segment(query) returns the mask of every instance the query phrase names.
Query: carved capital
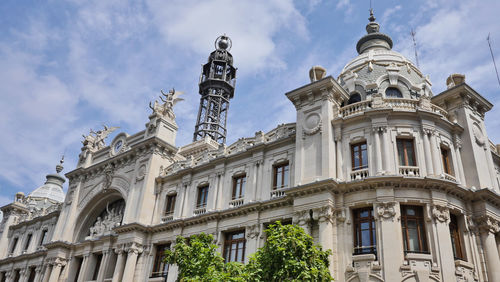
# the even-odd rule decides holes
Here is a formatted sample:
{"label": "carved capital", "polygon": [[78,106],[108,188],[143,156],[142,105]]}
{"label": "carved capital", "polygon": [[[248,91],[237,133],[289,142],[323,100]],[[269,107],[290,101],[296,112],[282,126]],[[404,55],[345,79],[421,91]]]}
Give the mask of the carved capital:
{"label": "carved capital", "polygon": [[322,222],[328,222],[333,223],[334,217],[334,210],[332,206],[324,206],[324,207],[313,209],[313,218],[321,223]]}
{"label": "carved capital", "polygon": [[432,205],[432,217],[435,221],[443,223],[445,223],[449,220],[450,216],[449,210],[446,206],[442,205]]}
{"label": "carved capital", "polygon": [[334,210],[334,215],[337,225],[345,222],[346,220],[346,213],[344,208],[342,208]]}
{"label": "carved capital", "polygon": [[259,224],[252,224],[254,225],[247,226],[246,229],[246,236],[248,239],[252,239],[256,238],[259,234]]}
{"label": "carved capital", "polygon": [[129,254],[138,254],[142,253],[144,249],[142,245],[135,243],[130,243],[125,247],[125,251]]}
{"label": "carved capital", "polygon": [[308,224],[310,222],[311,218],[309,211],[310,210],[303,210],[299,211],[295,211],[293,219],[294,223],[300,226]]}
{"label": "carved capital", "polygon": [[378,218],[382,220],[389,220],[393,221],[396,214],[396,202],[385,202],[381,203],[378,203],[377,206],[376,210]]}
{"label": "carved capital", "polygon": [[490,216],[482,216],[478,218],[475,221],[477,224],[480,232],[485,233],[490,232],[494,234],[500,231],[500,226],[499,221],[495,219]]}

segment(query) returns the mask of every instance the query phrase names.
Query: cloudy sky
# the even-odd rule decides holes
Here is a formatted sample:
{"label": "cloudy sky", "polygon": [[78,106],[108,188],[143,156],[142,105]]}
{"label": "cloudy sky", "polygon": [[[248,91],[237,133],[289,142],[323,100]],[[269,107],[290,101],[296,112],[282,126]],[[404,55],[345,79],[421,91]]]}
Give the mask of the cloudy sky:
{"label": "cloudy sky", "polygon": [[[160,89],[168,90],[173,87],[185,92],[185,100],[176,106],[177,121],[180,127],[177,138],[177,146],[191,142],[199,100],[197,85],[201,64],[205,63],[217,36],[226,33],[233,41],[232,52],[238,72],[236,92],[229,111],[228,126],[228,143],[261,130],[270,130],[280,123],[295,121],[295,110],[283,94],[308,82],[308,71],[312,65],[323,65],[332,76],[337,77],[344,65],[356,56],[355,43],[365,32],[370,1],[350,0],[328,1],[255,0],[249,1],[209,0],[200,1],[120,0],[22,1],[4,0],[0,6],[0,206],[10,202],[17,191],[28,193],[44,183],[46,173],[52,173],[61,155],[66,154],[65,172],[74,169],[81,145],[82,135],[104,124],[121,127],[108,140],[121,131],[133,133],[143,129],[150,111],[148,103],[159,95]],[[490,32],[496,58],[500,63],[500,29],[497,21],[500,0],[432,0],[424,1],[374,0],[375,14],[383,32],[393,37],[394,49],[415,60],[410,33],[411,28],[415,29],[421,70],[430,76],[435,95],[445,89],[445,78],[451,73],[465,73],[469,84],[496,105],[500,105],[500,88],[497,82],[486,39]],[[487,113],[486,121],[490,139],[500,144],[500,106]]]}

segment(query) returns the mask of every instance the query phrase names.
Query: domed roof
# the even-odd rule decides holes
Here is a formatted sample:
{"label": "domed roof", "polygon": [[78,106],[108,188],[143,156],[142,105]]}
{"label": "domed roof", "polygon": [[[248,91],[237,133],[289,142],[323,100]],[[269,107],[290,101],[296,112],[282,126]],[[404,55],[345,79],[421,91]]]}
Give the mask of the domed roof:
{"label": "domed roof", "polygon": [[62,186],[66,179],[58,173],[63,170],[62,164],[64,161],[64,156],[56,167],[57,174],[48,174],[46,177],[46,181],[44,184],[33,191],[28,195],[27,199],[41,198],[53,200],[59,202],[63,202],[65,197]]}
{"label": "domed roof", "polygon": [[412,62],[404,56],[396,51],[392,50],[393,43],[391,38],[387,35],[379,32],[380,26],[375,20],[372,9],[370,15],[369,22],[366,27],[367,35],[363,36],[358,42],[356,48],[359,55],[345,65],[338,79],[342,86],[350,93],[354,91],[359,92],[364,92],[369,90],[366,88],[383,90],[388,87],[396,87],[401,88],[402,92],[412,93],[420,95],[425,95],[430,93],[430,82]]}

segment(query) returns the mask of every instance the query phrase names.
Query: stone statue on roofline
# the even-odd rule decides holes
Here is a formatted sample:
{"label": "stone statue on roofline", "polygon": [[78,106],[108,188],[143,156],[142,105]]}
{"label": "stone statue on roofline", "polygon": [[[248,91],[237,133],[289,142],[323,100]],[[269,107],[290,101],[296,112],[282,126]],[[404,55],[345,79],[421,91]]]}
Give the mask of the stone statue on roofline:
{"label": "stone statue on roofline", "polygon": [[161,89],[161,96],[159,96],[161,103],[155,100],[153,104],[150,101],[149,106],[153,111],[153,113],[162,117],[166,117],[174,121],[175,116],[173,108],[179,101],[183,101],[184,99],[178,97],[183,94],[183,92],[177,91],[174,88],[167,93],[165,93]]}

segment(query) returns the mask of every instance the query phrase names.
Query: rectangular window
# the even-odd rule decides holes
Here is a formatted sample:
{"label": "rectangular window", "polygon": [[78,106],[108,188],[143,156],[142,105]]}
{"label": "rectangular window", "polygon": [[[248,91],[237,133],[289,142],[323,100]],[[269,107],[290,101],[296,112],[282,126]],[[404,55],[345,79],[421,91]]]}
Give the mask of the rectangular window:
{"label": "rectangular window", "polygon": [[368,167],[367,145],[366,142],[362,142],[364,143],[352,144],[351,146],[352,171],[357,170],[364,169]]}
{"label": "rectangular window", "polygon": [[240,175],[242,176],[233,177],[233,188],[232,199],[238,199],[243,197],[245,192],[246,176],[247,175]]}
{"label": "rectangular window", "polygon": [[423,215],[423,208],[420,206],[411,206],[401,205],[401,222],[403,237],[404,249],[405,253],[428,253],[425,230],[425,223]]}
{"label": "rectangular window", "polygon": [[103,256],[102,253],[100,254],[94,255],[96,258],[96,260],[93,274],[92,279],[93,280],[97,280],[97,279],[99,272]]}
{"label": "rectangular window", "polygon": [[164,244],[160,245],[156,245],[156,253],[152,272],[151,276],[152,278],[157,277],[162,277],[166,278],[168,274],[168,271],[169,267],[168,263],[164,262],[165,255],[165,251],[169,249],[170,249],[170,244]]}
{"label": "rectangular window", "polygon": [[29,269],[28,267],[29,274],[27,282],[34,282],[35,280],[36,272],[36,268],[34,267],[30,267]]}
{"label": "rectangular window", "polygon": [[27,235],[27,236],[23,250],[26,251],[29,247],[32,237],[32,234],[31,233]]}
{"label": "rectangular window", "polygon": [[442,147],[441,148],[441,154],[442,158],[443,166],[444,171],[446,174],[453,175],[452,167],[451,164],[450,153],[449,149]]}
{"label": "rectangular window", "polygon": [[18,241],[18,237],[15,237],[13,240],[13,242],[11,246],[10,253],[13,253],[15,250],[17,246]]}
{"label": "rectangular window", "polygon": [[174,213],[175,206],[177,194],[173,194],[175,195],[167,195],[166,203],[165,214],[166,215],[170,215]]}
{"label": "rectangular window", "polygon": [[198,188],[197,207],[198,208],[202,208],[206,206],[207,202],[208,192],[209,187],[210,186],[206,185]]}
{"label": "rectangular window", "polygon": [[273,168],[274,179],[273,180],[273,189],[277,189],[284,188],[288,187],[289,183],[289,163],[287,162],[282,164],[276,165]]}
{"label": "rectangular window", "polygon": [[226,234],[224,244],[224,256],[225,262],[239,262],[244,263],[245,245],[246,245],[245,232],[243,231],[239,231]]}
{"label": "rectangular window", "polygon": [[399,161],[399,165],[404,166],[416,166],[416,162],[414,148],[414,143],[413,139],[399,139],[398,137],[397,141],[398,157]]}
{"label": "rectangular window", "polygon": [[45,229],[43,230],[42,231],[42,232],[39,242],[38,246],[42,246],[44,242],[46,236],[48,232],[48,231],[49,230]]}
{"label": "rectangular window", "polygon": [[465,257],[462,246],[462,242],[460,232],[460,230],[458,225],[458,221],[456,216],[452,214],[450,214],[450,221],[449,225],[451,240],[454,257],[456,259],[465,260]]}
{"label": "rectangular window", "polygon": [[367,254],[369,253],[376,254],[376,237],[375,220],[373,214],[373,208],[365,208],[357,209],[353,210],[354,220],[354,255],[361,254]]}

